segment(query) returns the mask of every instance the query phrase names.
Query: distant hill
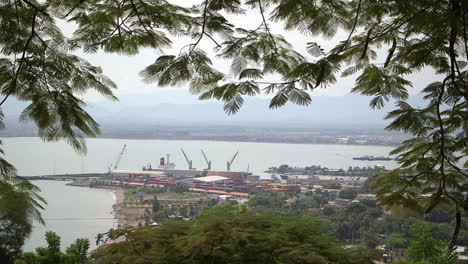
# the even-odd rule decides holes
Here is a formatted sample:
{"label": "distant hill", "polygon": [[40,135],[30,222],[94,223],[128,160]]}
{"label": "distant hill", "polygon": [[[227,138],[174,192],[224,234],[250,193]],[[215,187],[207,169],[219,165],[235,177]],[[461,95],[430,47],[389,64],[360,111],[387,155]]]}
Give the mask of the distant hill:
{"label": "distant hill", "polygon": [[[223,110],[222,102],[204,102],[196,101],[190,104],[158,103],[151,104],[146,101],[140,105],[134,104],[132,98],[122,99],[121,104],[107,105],[90,105],[90,112],[102,123],[156,124],[161,125],[167,124],[174,125],[211,125],[216,124],[221,125],[282,126],[286,125],[290,126],[309,127],[321,126],[330,127],[383,127],[389,122],[383,119],[387,113],[393,109],[393,102],[382,109],[372,111],[369,107],[370,98],[353,94],[349,94],[345,96],[314,96],[312,104],[306,107],[289,103],[283,107],[273,110],[268,108],[269,99],[255,98],[246,98],[244,105],[236,115],[226,115]],[[411,104],[421,104],[423,96],[415,96],[410,99]]]}
{"label": "distant hill", "polygon": [[[194,96],[175,93],[172,98],[170,94],[162,96],[157,94],[142,97],[134,96],[121,97],[120,102],[113,102],[105,101],[97,103],[90,103],[87,108],[89,112],[103,127],[110,126],[114,127],[131,125],[142,126],[184,125],[197,126],[225,125],[240,126],[259,126],[280,127],[287,126],[308,128],[313,127],[342,128],[382,128],[389,122],[384,119],[386,113],[393,109],[393,103],[388,104],[382,109],[372,111],[369,107],[370,98],[354,94],[350,94],[343,96],[314,96],[312,104],[308,107],[300,106],[289,103],[283,107],[272,110],[268,108],[269,98],[246,98],[244,105],[236,115],[229,116],[224,113],[222,103],[215,101],[200,101]],[[27,103],[10,100],[5,103],[3,109],[7,125],[16,126],[18,116]],[[410,103],[418,105],[422,104],[422,95],[417,95],[410,98]],[[185,103],[177,103],[175,96],[183,96],[180,101]],[[168,97],[176,100],[167,102]]]}

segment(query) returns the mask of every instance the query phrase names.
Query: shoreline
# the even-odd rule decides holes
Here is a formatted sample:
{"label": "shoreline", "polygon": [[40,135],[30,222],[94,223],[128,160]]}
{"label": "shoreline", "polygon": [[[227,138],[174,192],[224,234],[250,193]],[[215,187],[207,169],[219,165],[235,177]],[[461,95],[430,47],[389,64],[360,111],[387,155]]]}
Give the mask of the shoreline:
{"label": "shoreline", "polygon": [[[113,207],[112,205],[113,211],[112,210],[114,217],[117,221],[117,225],[120,226],[124,226],[126,221],[125,216],[119,209],[123,207],[124,194],[124,190],[122,189],[113,189],[114,199],[115,201]],[[100,188],[105,189],[107,188],[102,188],[102,187]]]}
{"label": "shoreline", "polygon": [[80,185],[69,184],[74,186],[92,188],[105,189],[112,190],[114,197],[114,203],[112,207],[112,213],[117,222],[118,227],[133,226],[137,227],[141,223],[141,219],[143,215],[143,213],[134,208],[128,207],[125,206],[124,195],[125,189],[116,187],[102,186],[96,186],[92,187]]}
{"label": "shoreline", "polygon": [[[146,140],[169,141],[189,141],[212,142],[217,142],[236,143],[234,142],[242,143],[246,143],[269,144],[282,144],[305,145],[331,145],[354,146],[360,146],[383,147],[391,147],[395,148],[401,145],[401,143],[395,144],[386,145],[382,144],[359,144],[351,143],[347,144],[341,143],[327,143],[323,142],[319,143],[307,142],[301,142],[279,141],[257,141],[251,140],[253,141],[243,140],[219,140],[213,139],[215,140],[197,139],[185,139],[163,138],[150,138],[152,137],[144,138],[131,138],[111,137],[102,136],[98,137],[85,137],[86,140],[91,139],[100,139],[111,140],[109,139],[118,140]],[[25,136],[21,137],[15,136],[3,136],[3,138],[40,138],[35,136]]]}
{"label": "shoreline", "polygon": [[137,214],[136,216],[124,206],[124,193],[125,189],[120,188],[111,186],[97,186],[91,187],[86,185],[74,184],[70,182],[70,183],[65,184],[70,186],[90,188],[103,189],[111,190],[113,194],[114,203],[112,206],[112,213],[113,217],[117,220],[117,227],[121,227],[129,225],[134,226],[138,226],[139,220],[138,222],[139,215]]}

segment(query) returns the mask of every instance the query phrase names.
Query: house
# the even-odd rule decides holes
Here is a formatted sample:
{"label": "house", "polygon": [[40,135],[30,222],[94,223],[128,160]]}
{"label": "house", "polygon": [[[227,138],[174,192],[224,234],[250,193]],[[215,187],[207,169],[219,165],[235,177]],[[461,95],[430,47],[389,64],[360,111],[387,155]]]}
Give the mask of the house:
{"label": "house", "polygon": [[350,199],[346,199],[336,198],[335,202],[337,206],[338,205],[348,205],[351,201]]}
{"label": "house", "polygon": [[358,197],[357,195],[356,199],[361,200],[376,200],[376,195],[374,194],[358,194]]}
{"label": "house", "polygon": [[227,201],[232,199],[234,197],[231,195],[219,195],[218,198],[223,201]]}
{"label": "house", "polygon": [[187,184],[191,183],[200,184],[208,183],[213,184],[221,184],[221,185],[225,183],[225,181],[229,180],[229,178],[221,176],[215,175],[211,176],[208,176],[192,178],[185,179],[181,181],[182,183]]}
{"label": "house", "polygon": [[246,181],[248,182],[252,182],[259,183],[260,181],[260,176],[258,175],[247,175],[246,177]]}

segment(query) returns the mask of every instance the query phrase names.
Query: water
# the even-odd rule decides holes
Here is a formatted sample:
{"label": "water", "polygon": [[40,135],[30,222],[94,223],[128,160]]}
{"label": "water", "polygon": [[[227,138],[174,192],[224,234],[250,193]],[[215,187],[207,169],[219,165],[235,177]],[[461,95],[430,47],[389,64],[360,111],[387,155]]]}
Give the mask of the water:
{"label": "water", "polygon": [[35,224],[32,234],[24,246],[24,251],[31,251],[40,246],[46,246],[44,235],[46,231],[53,231],[61,236],[61,244],[63,250],[78,238],[87,238],[90,240],[91,248],[95,248],[95,238],[98,233],[107,231],[111,228],[117,226],[116,221],[113,217],[112,210],[112,206],[115,202],[114,195],[111,190],[86,188],[82,187],[67,186],[65,181],[32,181],[42,189],[41,195],[46,199],[48,203],[42,217],[46,220],[46,225]]}
{"label": "water", "polygon": [[[366,155],[387,156],[392,149],[391,147],[371,146],[296,144],[204,141],[105,139],[87,139],[88,151],[86,156],[77,153],[68,145],[62,142],[46,143],[37,138],[4,138],[3,145],[7,160],[17,167],[19,175],[28,176],[71,173],[106,172],[110,164],[115,161],[124,144],[128,145],[118,168],[123,169],[139,170],[146,163],[158,164],[159,158],[167,153],[171,153],[171,162],[176,162],[176,168],[188,168],[180,148],[184,149],[196,168],[205,168],[206,164],[200,151],[202,147],[215,170],[225,170],[227,161],[239,150],[239,154],[232,166],[232,170],[246,170],[248,166],[251,172],[260,174],[270,167],[284,164],[301,167],[312,165],[319,165],[331,168],[347,168],[351,166],[373,166],[379,164],[393,169],[398,164],[393,161],[365,161],[353,160],[352,157]],[[105,232],[116,223],[111,219],[81,219],[85,218],[111,218],[112,205],[114,201],[112,192],[108,190],[66,186],[64,182],[44,181],[34,181],[43,189],[42,196],[49,202],[43,217],[47,219],[47,227],[37,226],[25,247],[26,251],[45,244],[44,234],[46,230],[53,230],[62,236],[62,247],[65,248],[77,238],[86,237],[90,239],[91,245],[95,245],[95,237],[98,232]],[[82,218],[79,220],[57,220],[64,218]]]}
{"label": "water", "polygon": [[159,162],[159,158],[171,152],[171,162],[176,162],[176,168],[184,169],[188,167],[180,149],[183,148],[193,163],[193,167],[201,169],[207,166],[199,149],[203,149],[212,163],[212,168],[218,170],[225,170],[227,161],[239,150],[239,154],[233,164],[231,170],[246,171],[248,166],[251,172],[260,173],[272,166],[278,166],[282,164],[301,167],[312,165],[319,165],[331,168],[341,168],[346,169],[350,166],[366,166],[383,165],[389,168],[395,168],[397,164],[395,161],[365,161],[353,160],[352,157],[365,155],[382,156],[387,156],[393,148],[382,146],[325,145],[313,144],[254,143],[250,142],[191,141],[173,140],[142,140],[120,139],[87,139],[88,151],[86,156],[78,154],[68,145],[62,142],[46,143],[37,138],[4,138],[3,142],[7,160],[15,165],[19,174],[24,176],[49,175],[54,174],[54,166],[56,174],[91,172],[106,172],[111,163],[115,161],[124,144],[126,144],[127,148],[119,165],[119,169],[139,170],[148,163],[152,163],[154,168]]}

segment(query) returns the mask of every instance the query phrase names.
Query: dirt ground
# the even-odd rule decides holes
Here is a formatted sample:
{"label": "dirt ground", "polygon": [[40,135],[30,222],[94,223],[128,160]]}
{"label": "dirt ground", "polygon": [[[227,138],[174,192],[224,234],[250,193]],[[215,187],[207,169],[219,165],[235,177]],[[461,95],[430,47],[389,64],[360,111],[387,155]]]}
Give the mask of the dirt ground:
{"label": "dirt ground", "polygon": [[124,190],[120,189],[114,191],[116,196],[116,202],[113,207],[114,215],[114,217],[118,220],[118,224],[121,226],[131,225],[134,226],[138,226],[138,223],[143,222],[143,218],[145,209],[143,208],[125,208],[124,205],[123,200],[124,194]]}

